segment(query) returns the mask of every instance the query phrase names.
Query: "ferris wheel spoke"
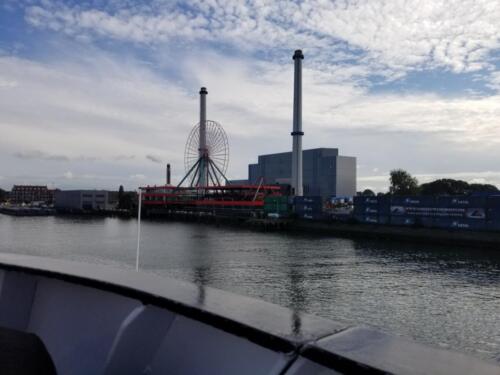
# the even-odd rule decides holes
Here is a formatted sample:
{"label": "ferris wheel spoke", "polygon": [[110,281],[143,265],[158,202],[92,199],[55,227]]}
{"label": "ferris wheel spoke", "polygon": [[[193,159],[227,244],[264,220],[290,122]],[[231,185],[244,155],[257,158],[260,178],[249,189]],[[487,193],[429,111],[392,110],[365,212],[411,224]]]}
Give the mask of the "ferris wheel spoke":
{"label": "ferris wheel spoke", "polygon": [[213,144],[212,148],[213,150],[217,150],[221,148],[222,146],[223,148],[224,141],[223,143],[223,139],[217,139]]}

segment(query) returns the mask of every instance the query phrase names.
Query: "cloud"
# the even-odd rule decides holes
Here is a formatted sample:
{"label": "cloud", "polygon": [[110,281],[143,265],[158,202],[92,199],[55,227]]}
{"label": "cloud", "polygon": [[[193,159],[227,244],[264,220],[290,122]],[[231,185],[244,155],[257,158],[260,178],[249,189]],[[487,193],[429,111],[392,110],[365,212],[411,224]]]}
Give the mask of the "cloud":
{"label": "cloud", "polygon": [[145,180],[146,178],[147,177],[143,174],[134,174],[129,176],[129,179],[134,180]]}
{"label": "cloud", "polygon": [[115,160],[118,161],[127,161],[135,159],[135,155],[118,155],[112,158]]}
{"label": "cloud", "polygon": [[79,156],[72,156],[53,154],[45,152],[38,150],[32,150],[28,151],[15,152],[13,155],[17,158],[24,159],[32,159],[54,161],[65,161],[63,162],[72,161],[95,161],[99,159],[95,157]]}
{"label": "cloud", "polygon": [[488,87],[495,90],[499,93],[500,93],[500,71],[495,71],[497,72],[493,72],[488,76],[486,78]]}
{"label": "cloud", "polygon": [[14,80],[9,80],[5,78],[1,77],[0,78],[0,89],[5,88],[14,88],[18,86],[18,82]]}
{"label": "cloud", "polygon": [[70,171],[66,171],[68,172],[65,172],[63,176],[65,177],[63,178],[70,180],[74,178],[74,176],[72,172]]}
{"label": "cloud", "polygon": [[319,0],[309,0],[298,2],[263,0],[256,2],[244,2],[237,0],[224,0],[202,1],[192,0],[184,2],[153,2],[139,6],[130,2],[115,2],[97,7],[81,4],[73,6],[47,2],[26,8],[25,18],[33,27],[51,30],[73,36],[93,38],[108,38],[146,44],[172,42],[186,43],[211,42],[230,45],[244,51],[256,52],[266,50],[266,56],[275,58],[284,51],[292,50],[298,46],[304,46],[318,68],[336,65],[343,66],[345,61],[356,61],[356,65],[367,66],[373,72],[393,79],[416,69],[441,67],[458,73],[492,68],[491,52],[500,47],[500,9],[496,0],[436,0],[423,3],[417,0],[383,0],[374,2],[370,0],[347,0],[331,2]]}
{"label": "cloud", "polygon": [[67,156],[63,155],[56,155],[50,154],[37,150],[32,150],[34,151],[29,151],[15,152],[13,155],[18,158],[23,159],[39,159],[43,160],[64,161],[68,161],[71,159]]}
{"label": "cloud", "polygon": [[147,159],[155,163],[162,163],[162,160],[159,158],[153,155],[148,155],[150,154],[146,155],[146,159]]}

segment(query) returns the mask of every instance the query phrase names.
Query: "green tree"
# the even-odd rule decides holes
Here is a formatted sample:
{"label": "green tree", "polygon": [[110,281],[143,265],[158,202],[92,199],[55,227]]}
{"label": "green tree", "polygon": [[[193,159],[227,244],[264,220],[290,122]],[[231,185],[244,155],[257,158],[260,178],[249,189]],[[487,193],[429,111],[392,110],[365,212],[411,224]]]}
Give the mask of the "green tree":
{"label": "green tree", "polygon": [[469,189],[471,193],[478,192],[486,192],[495,193],[499,192],[498,188],[496,186],[489,184],[480,184],[474,183],[469,185]]}
{"label": "green tree", "polygon": [[478,184],[476,183],[470,184],[465,181],[460,180],[448,179],[441,179],[420,185],[420,193],[423,195],[465,195],[477,192],[483,192],[496,193],[499,191],[496,186],[489,184]]}
{"label": "green tree", "polygon": [[375,193],[370,189],[365,189],[362,193],[363,196],[375,196]]}
{"label": "green tree", "polygon": [[439,179],[428,183],[425,183],[420,186],[420,193],[423,195],[463,195],[469,193],[470,187],[468,183],[464,181],[451,179]]}
{"label": "green tree", "polygon": [[118,195],[118,208],[120,209],[124,209],[124,197],[125,195],[123,185],[121,185],[119,186]]}
{"label": "green tree", "polygon": [[410,175],[407,171],[400,169],[395,169],[390,172],[390,186],[389,190],[390,194],[395,195],[415,195],[419,192],[418,180]]}

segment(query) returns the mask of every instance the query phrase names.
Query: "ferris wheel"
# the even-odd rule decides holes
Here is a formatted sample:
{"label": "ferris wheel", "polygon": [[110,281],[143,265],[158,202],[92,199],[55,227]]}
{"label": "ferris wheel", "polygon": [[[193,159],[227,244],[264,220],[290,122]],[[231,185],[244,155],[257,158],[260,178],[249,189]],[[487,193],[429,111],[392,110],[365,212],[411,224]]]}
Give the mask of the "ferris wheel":
{"label": "ferris wheel", "polygon": [[192,129],[187,139],[184,152],[185,176],[181,183],[188,180],[189,186],[220,186],[227,181],[225,176],[229,162],[229,147],[227,135],[222,127],[218,122],[210,120],[205,120],[205,146],[203,149],[201,139],[203,133],[200,128],[200,123],[196,124]]}

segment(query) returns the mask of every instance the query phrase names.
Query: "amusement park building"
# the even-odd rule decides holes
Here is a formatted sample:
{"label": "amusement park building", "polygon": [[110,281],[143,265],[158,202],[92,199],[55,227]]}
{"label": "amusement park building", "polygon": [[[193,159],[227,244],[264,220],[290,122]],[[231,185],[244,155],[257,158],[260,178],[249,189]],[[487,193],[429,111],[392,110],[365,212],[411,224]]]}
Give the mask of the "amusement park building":
{"label": "amusement park building", "polygon": [[[356,157],[340,156],[337,148],[318,148],[303,151],[303,189],[305,196],[320,196],[327,198],[334,196],[341,197],[356,195]],[[262,177],[264,184],[289,184],[291,179],[292,152],[263,155],[258,156],[258,164],[249,164],[249,183],[254,184],[259,184]]]}

